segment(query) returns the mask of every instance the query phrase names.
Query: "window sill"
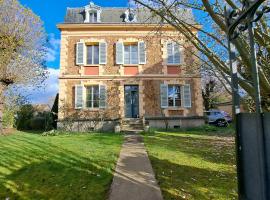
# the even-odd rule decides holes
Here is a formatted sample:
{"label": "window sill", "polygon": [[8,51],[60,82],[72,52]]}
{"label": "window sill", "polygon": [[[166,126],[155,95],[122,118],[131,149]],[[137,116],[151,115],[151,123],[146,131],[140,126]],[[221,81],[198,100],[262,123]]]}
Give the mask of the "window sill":
{"label": "window sill", "polygon": [[124,68],[125,66],[130,67],[135,66],[133,67],[137,67],[141,64],[123,64]]}
{"label": "window sill", "polygon": [[180,66],[181,64],[182,63],[169,64],[168,63],[165,65],[170,66]]}
{"label": "window sill", "polygon": [[101,109],[99,108],[89,108],[85,107],[84,109],[83,107],[83,110],[90,111],[99,111]]}
{"label": "window sill", "polygon": [[181,107],[175,107],[172,106],[167,108],[169,110],[183,110],[185,108]]}
{"label": "window sill", "polygon": [[101,64],[86,64],[88,65],[83,65],[83,67],[97,67]]}

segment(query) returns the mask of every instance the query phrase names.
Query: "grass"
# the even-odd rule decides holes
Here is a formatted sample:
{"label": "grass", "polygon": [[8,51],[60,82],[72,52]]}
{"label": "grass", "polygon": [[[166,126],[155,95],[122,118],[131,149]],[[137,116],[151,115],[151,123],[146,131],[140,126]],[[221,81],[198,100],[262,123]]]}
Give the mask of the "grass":
{"label": "grass", "polygon": [[235,151],[234,140],[231,129],[202,127],[204,128],[186,130],[172,131],[167,132],[161,131],[154,131],[156,133],[144,134],[144,141],[154,170],[165,200],[177,200],[186,199],[203,200],[207,199],[220,200],[237,199],[237,188],[235,158]]}
{"label": "grass", "polygon": [[89,200],[93,199],[97,200],[106,199],[109,188],[113,177],[113,173],[120,150],[123,139],[122,135],[112,134],[81,134],[50,136],[45,137],[38,134],[20,132],[7,136],[0,136],[0,199],[4,199],[8,198],[12,200],[17,199],[49,199],[54,200],[85,199]]}

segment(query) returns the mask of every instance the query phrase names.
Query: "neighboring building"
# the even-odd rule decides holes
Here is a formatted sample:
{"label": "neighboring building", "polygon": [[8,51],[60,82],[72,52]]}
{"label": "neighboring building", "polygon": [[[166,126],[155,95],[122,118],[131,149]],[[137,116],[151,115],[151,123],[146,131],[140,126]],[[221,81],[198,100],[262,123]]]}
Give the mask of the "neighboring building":
{"label": "neighboring building", "polygon": [[[199,63],[195,64],[196,58],[190,51],[196,52],[189,42],[172,27],[166,24],[160,24],[160,19],[152,16],[149,10],[145,9],[134,10],[126,8],[103,8],[91,3],[83,8],[68,8],[64,23],[57,25],[61,32],[61,48],[59,102],[59,128],[64,126],[65,118],[74,121],[74,128],[87,124],[100,120],[98,128],[111,129],[118,122],[124,124],[127,118],[139,118],[131,121],[149,122],[150,126],[163,127],[167,121],[170,127],[179,127],[196,126],[204,124],[203,113],[203,102],[201,92],[201,81],[198,69]],[[191,10],[179,10],[179,18],[195,24]],[[196,30],[192,30],[196,35]]]}
{"label": "neighboring building", "polygon": [[44,113],[46,112],[50,112],[51,110],[50,106],[47,104],[33,104],[34,114],[33,112],[34,117],[39,116],[39,115]]}

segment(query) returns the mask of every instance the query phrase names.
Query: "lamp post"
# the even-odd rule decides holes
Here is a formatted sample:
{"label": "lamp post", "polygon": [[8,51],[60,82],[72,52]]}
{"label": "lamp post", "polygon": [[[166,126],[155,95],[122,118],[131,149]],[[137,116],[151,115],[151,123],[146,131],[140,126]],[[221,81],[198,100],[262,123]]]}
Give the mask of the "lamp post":
{"label": "lamp post", "polygon": [[267,189],[266,169],[265,156],[265,148],[262,144],[264,143],[262,116],[261,99],[259,79],[259,72],[256,59],[256,55],[254,38],[254,34],[253,23],[258,21],[263,15],[265,13],[269,12],[270,8],[267,6],[261,6],[267,0],[242,0],[242,10],[234,9],[228,10],[225,6],[225,17],[227,29],[228,45],[230,63],[231,75],[231,82],[233,97],[233,111],[236,127],[237,164],[238,176],[238,189],[239,199],[249,199],[244,196],[248,193],[243,185],[248,181],[243,174],[242,170],[244,170],[246,166],[242,166],[247,162],[243,161],[249,157],[247,155],[243,156],[242,148],[241,143],[246,138],[240,130],[240,102],[238,81],[238,77],[236,55],[234,44],[235,41],[241,32],[248,30],[248,34],[250,47],[250,62],[252,66],[252,72],[254,91],[254,96],[256,107],[256,134],[256,143],[258,150],[258,173],[261,177],[260,181],[260,185],[258,193],[260,197],[258,200],[266,200],[270,198],[269,189]]}

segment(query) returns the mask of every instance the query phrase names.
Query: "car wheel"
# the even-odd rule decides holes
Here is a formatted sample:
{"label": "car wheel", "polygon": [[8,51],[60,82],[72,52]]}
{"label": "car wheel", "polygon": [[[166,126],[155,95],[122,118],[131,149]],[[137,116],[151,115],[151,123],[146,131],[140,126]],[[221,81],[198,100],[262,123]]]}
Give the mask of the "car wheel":
{"label": "car wheel", "polygon": [[228,125],[227,121],[223,119],[220,119],[216,121],[216,126],[221,127],[227,127]]}

